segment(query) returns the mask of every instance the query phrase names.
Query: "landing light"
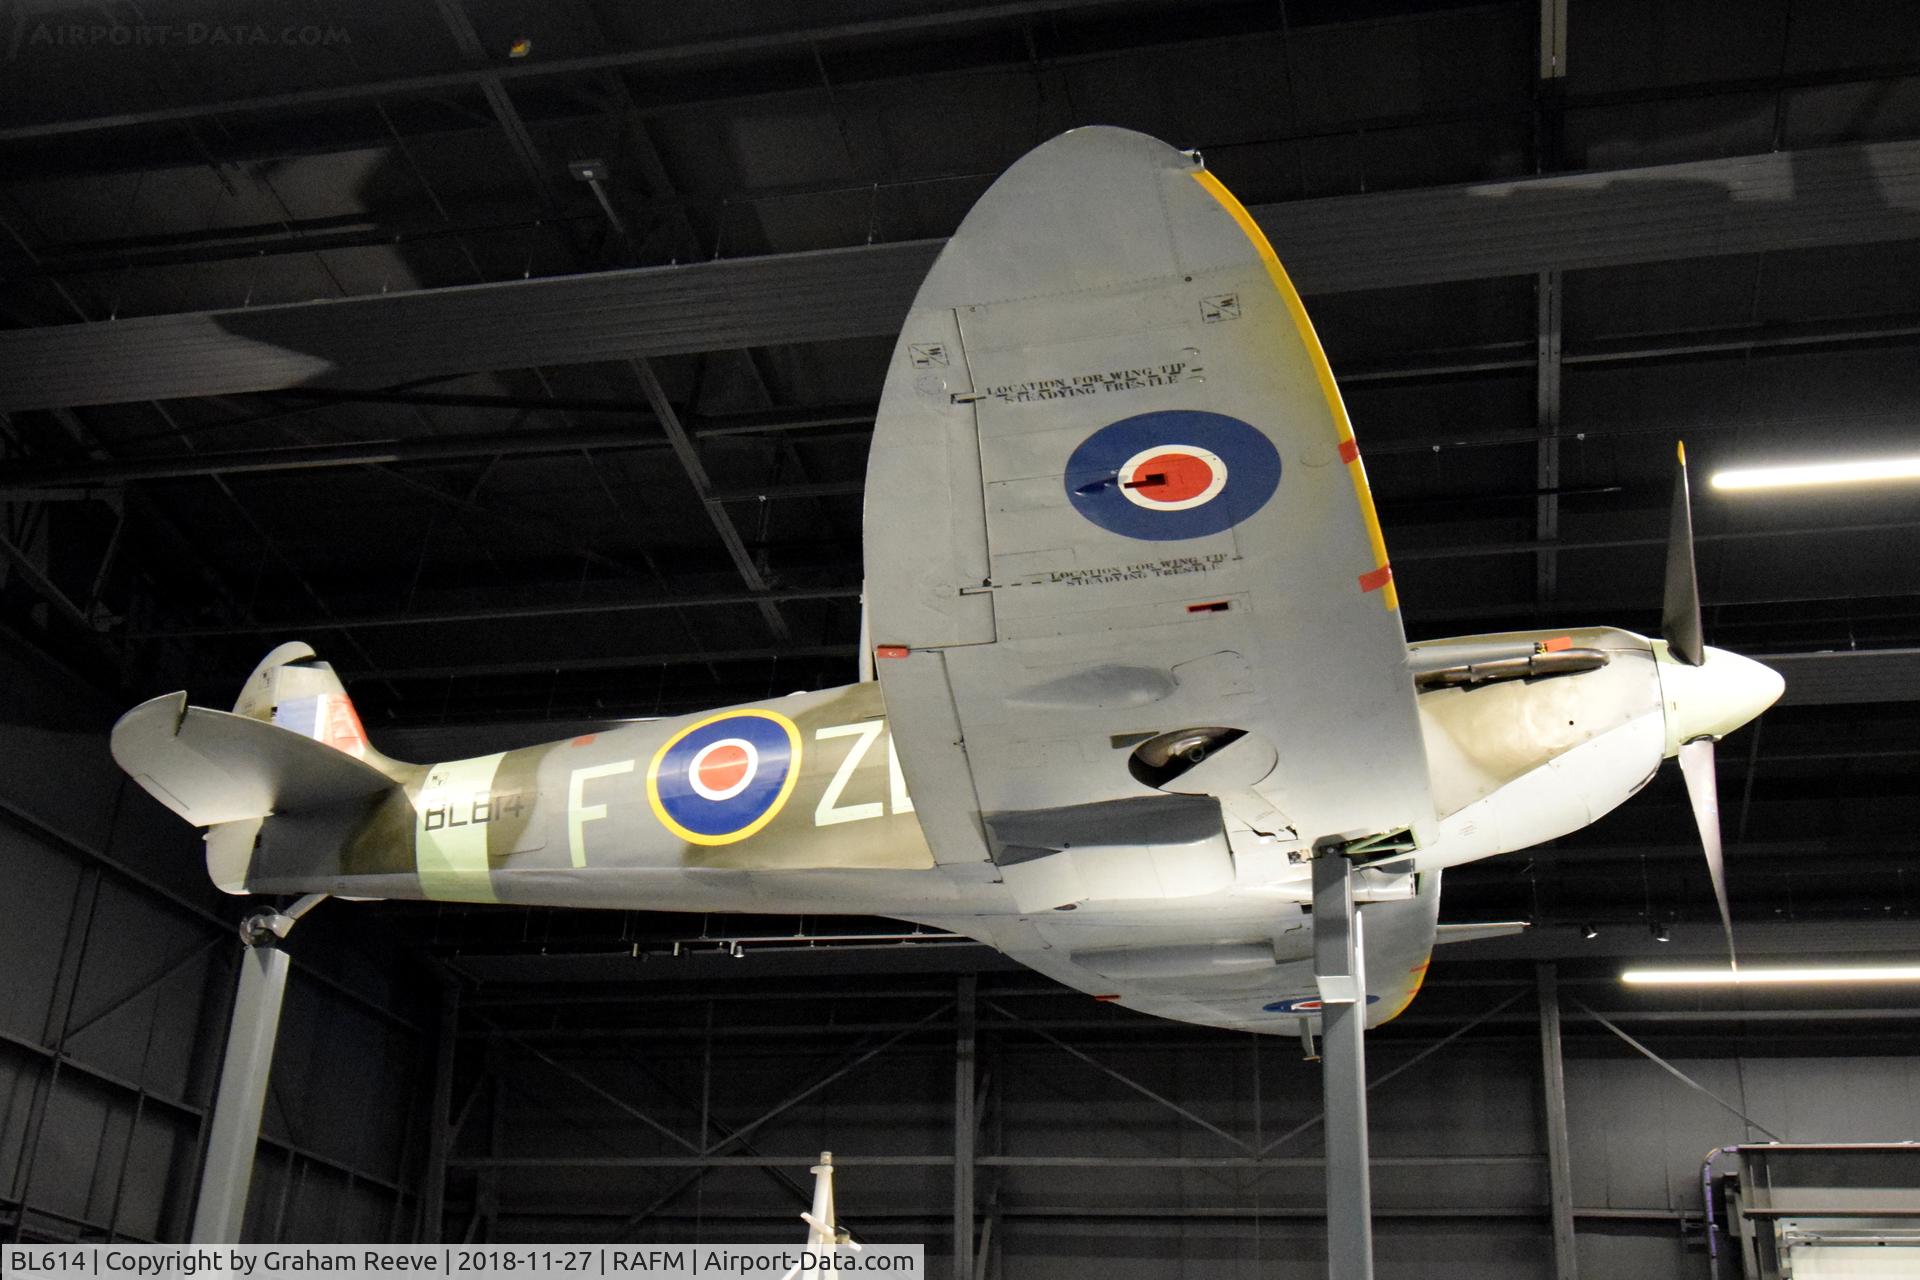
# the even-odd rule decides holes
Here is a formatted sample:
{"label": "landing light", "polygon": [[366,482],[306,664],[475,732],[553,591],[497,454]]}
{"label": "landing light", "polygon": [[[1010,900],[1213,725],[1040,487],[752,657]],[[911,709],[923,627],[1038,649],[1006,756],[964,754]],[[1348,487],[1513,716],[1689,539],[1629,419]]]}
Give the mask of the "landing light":
{"label": "landing light", "polygon": [[1711,487],[1721,490],[1745,490],[1832,485],[1894,480],[1920,480],[1920,457],[1897,458],[1717,471],[1711,478]]}
{"label": "landing light", "polygon": [[1920,964],[1903,965],[1798,967],[1751,967],[1734,970],[1710,969],[1632,969],[1621,972],[1621,980],[1628,985],[1669,985],[1673,986],[1916,982],[1920,980]]}

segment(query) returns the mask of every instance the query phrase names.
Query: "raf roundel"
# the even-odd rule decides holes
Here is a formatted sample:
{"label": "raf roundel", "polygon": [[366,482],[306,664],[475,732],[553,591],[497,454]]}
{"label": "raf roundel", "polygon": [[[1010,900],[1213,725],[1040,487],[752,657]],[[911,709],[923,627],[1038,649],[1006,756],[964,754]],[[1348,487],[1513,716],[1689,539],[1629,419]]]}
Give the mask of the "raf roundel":
{"label": "raf roundel", "polygon": [[1114,533],[1141,540],[1166,541],[1205,537],[1234,527],[1264,507],[1277,488],[1282,468],[1279,453],[1265,434],[1240,419],[1206,411],[1172,410],[1135,415],[1095,431],[1075,449],[1067,464],[1065,482],[1070,502],[1085,518]]}
{"label": "raf roundel", "polygon": [[691,843],[710,846],[734,843],[760,831],[782,810],[797,782],[801,757],[801,738],[795,723],[774,711],[756,710],[724,712],[682,728],[657,750],[645,778],[649,803],[656,817],[671,833]]}
{"label": "raf roundel", "polygon": [[[1300,997],[1274,1001],[1263,1006],[1263,1011],[1273,1013],[1320,1013],[1323,1009],[1323,1001],[1317,997]],[[1369,993],[1366,997],[1366,1003],[1370,1005],[1379,1002],[1379,996]]]}

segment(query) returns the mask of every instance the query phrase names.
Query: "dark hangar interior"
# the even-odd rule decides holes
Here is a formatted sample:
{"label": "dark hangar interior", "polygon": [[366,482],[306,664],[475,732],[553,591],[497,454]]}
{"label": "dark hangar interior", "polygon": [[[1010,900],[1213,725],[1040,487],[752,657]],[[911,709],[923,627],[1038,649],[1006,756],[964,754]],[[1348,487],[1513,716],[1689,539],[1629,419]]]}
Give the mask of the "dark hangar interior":
{"label": "dark hangar interior", "polygon": [[[1732,906],[1745,950],[1781,959],[1911,955],[1920,943],[1920,515],[1912,486],[1739,495],[1706,488],[1718,468],[1920,451],[1920,21],[1891,0],[1546,0],[1542,2],[1050,0],[989,4],[459,0],[142,4],[7,0],[0,13],[0,930],[0,1241],[184,1239],[246,908],[207,885],[197,839],[113,769],[105,731],[128,705],[177,688],[222,707],[270,646],[306,639],[342,673],[376,746],[401,759],[440,760],[855,680],[866,451],[894,334],[939,244],[1008,164],[1069,127],[1120,124],[1196,150],[1260,221],[1303,294],[1350,409],[1391,551],[1409,639],[1600,623],[1658,631],[1674,442],[1689,455],[1707,638],[1782,671],[1785,699],[1719,751]],[[1309,1124],[1262,1167],[1230,1163],[1313,1117],[1319,1087],[1293,1044],[1156,1021],[1090,1002],[973,944],[886,921],[331,903],[300,927],[247,1240],[786,1240],[816,1152],[840,1153],[842,1217],[874,1240],[925,1241],[933,1270],[977,1277],[1318,1274],[1318,1137]],[[1911,995],[1892,988],[1644,994],[1617,984],[1622,961],[1713,955],[1719,926],[1680,778],[1667,768],[1633,802],[1573,837],[1447,872],[1445,922],[1530,921],[1527,935],[1443,947],[1419,1003],[1372,1038],[1376,1076],[1427,1054],[1373,1095],[1381,1275],[1553,1276],[1539,1078],[1542,964],[1558,975],[1581,1275],[1706,1275],[1700,1155],[1729,1143],[1894,1141],[1920,1128],[1920,1050]],[[1716,1100],[1686,1089],[1622,1036],[1712,1086]]]}

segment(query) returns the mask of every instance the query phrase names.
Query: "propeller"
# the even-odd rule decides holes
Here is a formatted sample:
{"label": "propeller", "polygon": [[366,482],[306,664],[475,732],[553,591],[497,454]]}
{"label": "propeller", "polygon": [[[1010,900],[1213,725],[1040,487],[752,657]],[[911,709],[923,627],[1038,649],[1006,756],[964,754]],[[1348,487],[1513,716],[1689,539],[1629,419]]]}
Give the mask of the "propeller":
{"label": "propeller", "polygon": [[[1690,506],[1690,496],[1684,444],[1679,444],[1665,577],[1662,626],[1672,659],[1693,667],[1704,666],[1706,659]],[[1715,765],[1715,738],[1701,735],[1679,745],[1679,761],[1705,857],[1728,948],[1730,967],[1738,969],[1726,882]]]}
{"label": "propeller", "polygon": [[1704,666],[1705,650],[1693,539],[1689,487],[1684,444],[1678,443],[1677,448],[1677,467],[1670,523],[1663,603],[1662,632],[1674,657],[1691,666]]}

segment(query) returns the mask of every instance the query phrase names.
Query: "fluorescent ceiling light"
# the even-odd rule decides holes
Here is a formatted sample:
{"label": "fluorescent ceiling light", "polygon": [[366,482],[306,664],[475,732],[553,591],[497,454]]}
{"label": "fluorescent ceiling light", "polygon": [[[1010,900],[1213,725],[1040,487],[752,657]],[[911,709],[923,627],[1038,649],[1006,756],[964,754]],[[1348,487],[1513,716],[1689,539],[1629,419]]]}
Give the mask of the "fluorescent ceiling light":
{"label": "fluorescent ceiling light", "polygon": [[1622,982],[1633,985],[1739,985],[1920,982],[1920,964],[1901,965],[1793,967],[1724,969],[1631,969],[1620,974]]}
{"label": "fluorescent ceiling light", "polygon": [[1709,482],[1713,488],[1723,490],[1744,490],[1860,483],[1889,480],[1920,480],[1920,456],[1830,463],[1716,471]]}

